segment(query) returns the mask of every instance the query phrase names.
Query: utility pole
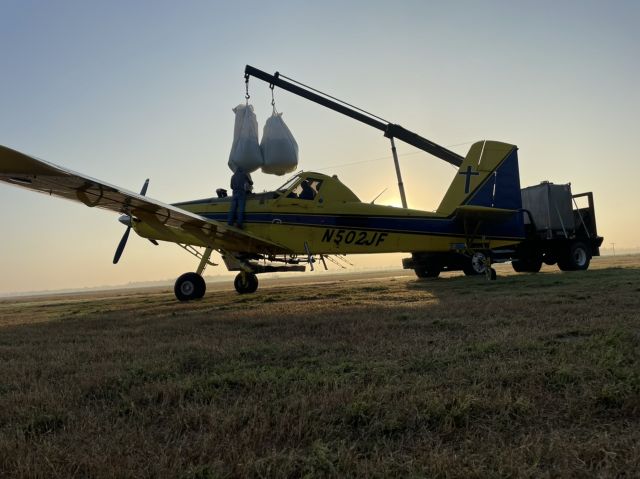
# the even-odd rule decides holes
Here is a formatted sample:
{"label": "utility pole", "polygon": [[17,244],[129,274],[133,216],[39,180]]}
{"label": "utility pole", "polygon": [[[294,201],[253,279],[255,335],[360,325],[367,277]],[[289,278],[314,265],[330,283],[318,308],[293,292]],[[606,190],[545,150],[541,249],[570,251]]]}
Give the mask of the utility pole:
{"label": "utility pole", "polygon": [[613,254],[614,258],[616,256],[615,251],[615,243],[611,242],[613,243],[610,243],[612,247]]}

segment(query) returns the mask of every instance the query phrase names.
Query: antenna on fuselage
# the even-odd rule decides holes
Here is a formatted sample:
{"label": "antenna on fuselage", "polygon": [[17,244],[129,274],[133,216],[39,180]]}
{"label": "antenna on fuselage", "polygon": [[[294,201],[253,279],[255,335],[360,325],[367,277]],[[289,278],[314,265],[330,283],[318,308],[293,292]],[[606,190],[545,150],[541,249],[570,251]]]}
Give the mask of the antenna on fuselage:
{"label": "antenna on fuselage", "polygon": [[385,192],[387,191],[388,187],[384,189],[369,203],[373,205],[378,198]]}

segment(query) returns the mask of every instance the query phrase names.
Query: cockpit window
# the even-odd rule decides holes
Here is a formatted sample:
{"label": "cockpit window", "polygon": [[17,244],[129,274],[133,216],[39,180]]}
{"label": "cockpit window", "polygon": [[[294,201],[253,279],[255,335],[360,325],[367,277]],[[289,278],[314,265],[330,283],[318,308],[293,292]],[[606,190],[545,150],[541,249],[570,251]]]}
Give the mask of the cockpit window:
{"label": "cockpit window", "polygon": [[277,189],[277,191],[283,193],[287,191],[299,178],[298,176],[294,176],[294,177],[290,179],[283,185]]}
{"label": "cockpit window", "polygon": [[296,198],[307,200],[314,200],[318,194],[322,181],[317,179],[311,178],[307,178],[300,183],[292,192],[292,198],[294,193]]}

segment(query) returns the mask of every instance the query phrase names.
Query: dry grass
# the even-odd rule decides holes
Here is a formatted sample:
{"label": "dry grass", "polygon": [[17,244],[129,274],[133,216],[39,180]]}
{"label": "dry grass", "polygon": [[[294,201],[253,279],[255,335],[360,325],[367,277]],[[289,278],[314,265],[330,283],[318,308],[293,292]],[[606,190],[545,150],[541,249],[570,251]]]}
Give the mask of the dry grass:
{"label": "dry grass", "polygon": [[144,294],[34,298],[0,302],[0,477],[171,477],[194,478],[233,477],[635,477],[640,476],[640,257],[599,259],[587,273],[520,275],[505,275],[496,282],[457,276],[431,281],[402,276],[363,280],[351,279],[298,287],[271,285],[248,297],[215,290],[198,303],[178,304],[168,290]]}

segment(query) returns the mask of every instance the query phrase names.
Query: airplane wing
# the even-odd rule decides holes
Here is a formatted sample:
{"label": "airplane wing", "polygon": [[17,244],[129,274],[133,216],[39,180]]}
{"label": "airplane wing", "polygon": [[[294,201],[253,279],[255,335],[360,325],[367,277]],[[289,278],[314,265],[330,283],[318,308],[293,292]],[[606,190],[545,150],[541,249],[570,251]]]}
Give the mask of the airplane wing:
{"label": "airplane wing", "polygon": [[36,191],[82,203],[87,206],[100,208],[135,217],[157,232],[156,238],[180,243],[197,244],[239,252],[288,253],[289,249],[244,231],[181,209],[63,168],[0,145],[0,181]]}

